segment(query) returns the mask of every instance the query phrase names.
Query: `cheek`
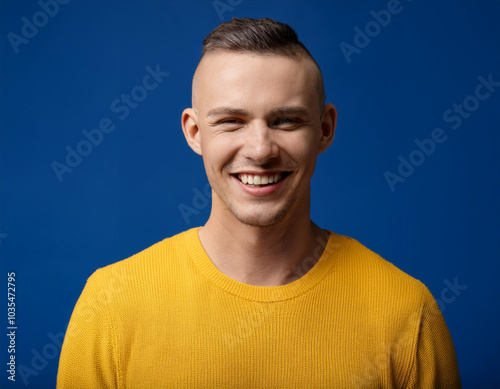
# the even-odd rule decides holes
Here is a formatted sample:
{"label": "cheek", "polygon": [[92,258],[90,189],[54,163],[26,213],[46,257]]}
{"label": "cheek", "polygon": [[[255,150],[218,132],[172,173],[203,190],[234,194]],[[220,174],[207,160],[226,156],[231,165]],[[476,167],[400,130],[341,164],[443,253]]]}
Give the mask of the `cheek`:
{"label": "cheek", "polygon": [[310,131],[301,133],[300,132],[287,134],[282,139],[282,149],[300,165],[305,167],[315,162],[318,154],[318,147],[319,139]]}
{"label": "cheek", "polygon": [[201,137],[201,149],[205,168],[208,174],[217,174],[231,159],[234,155],[236,141],[226,134],[222,133],[214,136],[206,135]]}

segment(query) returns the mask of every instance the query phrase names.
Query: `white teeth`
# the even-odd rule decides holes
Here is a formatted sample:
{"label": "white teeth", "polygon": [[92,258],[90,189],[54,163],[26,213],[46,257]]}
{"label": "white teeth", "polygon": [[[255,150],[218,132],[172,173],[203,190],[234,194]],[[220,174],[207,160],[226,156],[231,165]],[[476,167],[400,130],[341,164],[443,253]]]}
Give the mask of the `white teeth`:
{"label": "white teeth", "polygon": [[281,179],[281,173],[276,173],[278,174],[268,175],[262,175],[242,174],[238,174],[238,177],[242,183],[250,185],[264,185],[276,183]]}

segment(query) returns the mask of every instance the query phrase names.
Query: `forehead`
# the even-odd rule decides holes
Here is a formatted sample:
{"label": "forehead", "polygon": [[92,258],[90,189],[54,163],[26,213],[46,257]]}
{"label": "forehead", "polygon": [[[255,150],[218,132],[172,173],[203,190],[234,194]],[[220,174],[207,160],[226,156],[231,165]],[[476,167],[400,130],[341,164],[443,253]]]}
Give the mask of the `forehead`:
{"label": "forehead", "polygon": [[231,106],[248,109],[261,109],[289,105],[317,105],[318,96],[317,87],[317,71],[312,61],[305,59],[296,59],[278,55],[260,55],[248,53],[218,52],[205,55],[197,68],[193,82],[193,104],[198,110],[205,111],[218,105]]}

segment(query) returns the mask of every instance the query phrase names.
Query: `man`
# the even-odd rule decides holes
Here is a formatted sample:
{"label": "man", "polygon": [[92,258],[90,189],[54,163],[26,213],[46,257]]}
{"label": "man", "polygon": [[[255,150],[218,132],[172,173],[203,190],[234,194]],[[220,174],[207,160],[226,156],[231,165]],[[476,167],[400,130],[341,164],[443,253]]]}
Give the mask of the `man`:
{"label": "man", "polygon": [[426,287],[353,239],[320,228],[310,220],[310,182],[318,155],[332,144],[337,114],[333,105],[326,104],[320,68],[289,26],[270,19],[233,19],[217,27],[204,41],[202,58],[193,77],[192,106],[182,113],[182,127],[189,146],[202,157],[213,194],[211,214],[206,224],[167,239],[123,261],[98,270],[90,277],[73,313],[62,350],[57,388],[420,388],[460,388],[460,381],[452,339],[437,305]]}

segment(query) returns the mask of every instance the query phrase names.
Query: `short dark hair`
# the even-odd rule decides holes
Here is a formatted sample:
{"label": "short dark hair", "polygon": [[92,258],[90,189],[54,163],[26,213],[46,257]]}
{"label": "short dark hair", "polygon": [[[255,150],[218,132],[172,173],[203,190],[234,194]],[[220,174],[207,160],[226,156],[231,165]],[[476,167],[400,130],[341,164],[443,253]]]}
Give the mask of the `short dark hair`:
{"label": "short dark hair", "polygon": [[229,22],[222,23],[209,34],[203,41],[202,58],[207,54],[219,51],[246,52],[267,55],[281,55],[295,59],[310,58],[317,68],[319,77],[318,82],[318,90],[321,106],[325,101],[325,94],[322,74],[319,66],[305,46],[298,40],[298,36],[294,29],[287,24],[279,22],[270,18],[253,19],[251,18],[239,18],[233,17]]}

